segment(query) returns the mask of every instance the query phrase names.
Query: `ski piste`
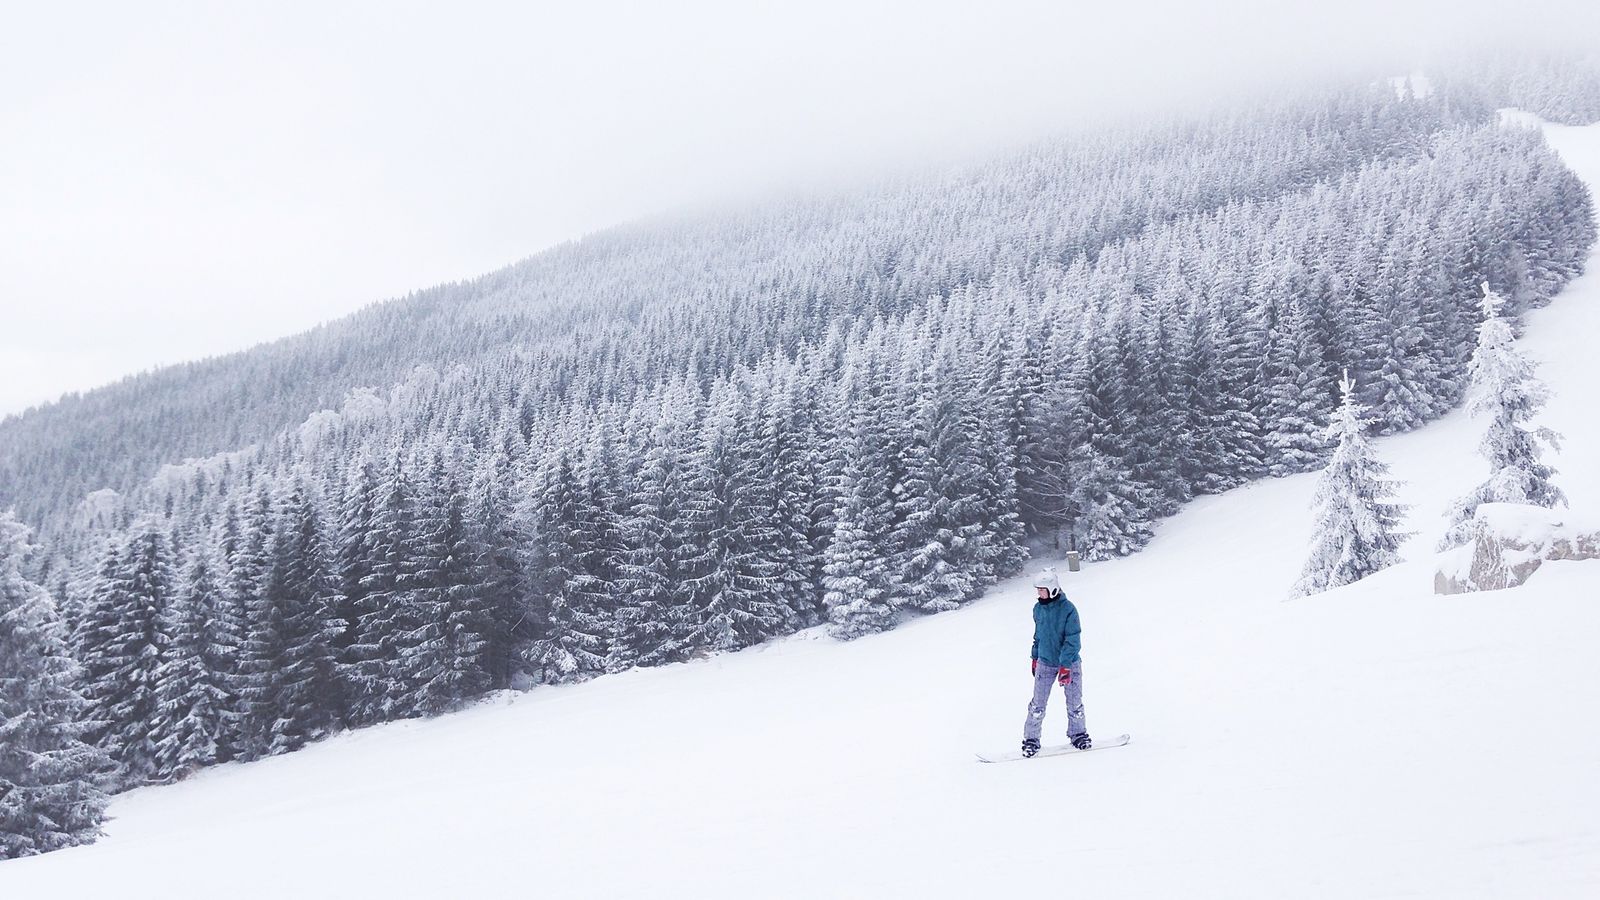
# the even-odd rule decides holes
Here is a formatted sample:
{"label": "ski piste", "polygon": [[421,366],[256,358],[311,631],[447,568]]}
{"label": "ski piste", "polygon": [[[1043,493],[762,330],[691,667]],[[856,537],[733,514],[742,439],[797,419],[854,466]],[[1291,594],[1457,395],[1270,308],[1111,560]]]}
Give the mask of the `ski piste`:
{"label": "ski piste", "polygon": [[1131,735],[1123,734],[1103,742],[1096,741],[1088,750],[1080,750],[1069,744],[1054,745],[1042,747],[1033,757],[1025,757],[1020,750],[999,754],[975,754],[977,760],[982,763],[997,763],[1052,756],[1092,752],[1098,750],[1124,746],[1131,741]]}

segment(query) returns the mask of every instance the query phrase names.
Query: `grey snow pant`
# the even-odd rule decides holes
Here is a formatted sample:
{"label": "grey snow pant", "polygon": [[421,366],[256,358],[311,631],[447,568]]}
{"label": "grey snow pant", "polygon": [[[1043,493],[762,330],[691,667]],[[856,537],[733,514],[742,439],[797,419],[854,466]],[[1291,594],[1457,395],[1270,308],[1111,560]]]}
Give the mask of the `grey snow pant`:
{"label": "grey snow pant", "polygon": [[[1041,729],[1052,687],[1058,680],[1059,672],[1058,668],[1039,665],[1035,673],[1033,693],[1024,726],[1024,740],[1041,740]],[[1070,666],[1071,681],[1063,687],[1067,709],[1069,739],[1087,732],[1082,697],[1082,664],[1081,659]]]}

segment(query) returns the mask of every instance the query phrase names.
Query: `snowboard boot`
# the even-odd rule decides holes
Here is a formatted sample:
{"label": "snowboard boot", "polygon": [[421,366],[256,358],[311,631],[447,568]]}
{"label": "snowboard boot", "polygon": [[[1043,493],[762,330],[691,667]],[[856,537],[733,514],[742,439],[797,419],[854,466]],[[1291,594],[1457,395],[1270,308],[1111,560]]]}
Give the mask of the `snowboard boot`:
{"label": "snowboard boot", "polygon": [[1078,750],[1087,750],[1091,749],[1092,745],[1089,735],[1084,733],[1068,737],[1073,747]]}
{"label": "snowboard boot", "polygon": [[1024,757],[1032,758],[1040,749],[1040,741],[1033,739],[1024,739],[1022,743],[1022,753]]}

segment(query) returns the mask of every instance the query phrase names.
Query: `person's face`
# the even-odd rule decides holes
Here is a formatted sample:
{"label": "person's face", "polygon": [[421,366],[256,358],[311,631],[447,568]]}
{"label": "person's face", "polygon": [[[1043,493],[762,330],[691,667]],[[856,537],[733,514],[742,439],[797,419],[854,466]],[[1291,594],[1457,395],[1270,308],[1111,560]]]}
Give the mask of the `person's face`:
{"label": "person's face", "polygon": [[1038,587],[1036,590],[1039,599],[1049,599],[1049,590],[1044,587]]}

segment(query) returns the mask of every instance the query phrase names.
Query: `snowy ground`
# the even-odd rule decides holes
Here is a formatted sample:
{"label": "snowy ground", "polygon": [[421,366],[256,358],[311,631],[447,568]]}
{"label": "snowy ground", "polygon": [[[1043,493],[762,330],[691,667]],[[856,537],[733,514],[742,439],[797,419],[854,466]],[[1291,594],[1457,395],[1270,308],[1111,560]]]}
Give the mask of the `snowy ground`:
{"label": "snowy ground", "polygon": [[[1312,475],[1263,483],[1192,504],[1138,557],[1088,567],[1067,582],[1085,623],[1086,702],[1092,734],[1134,733],[1129,748],[985,767],[971,752],[1014,747],[1027,698],[1031,592],[1025,579],[1002,585],[974,606],[846,646],[811,634],[732,656],[535,692],[434,721],[403,723],[345,736],[288,757],[214,770],[181,785],[133,792],[116,801],[108,836],[95,846],[0,864],[0,897],[944,896],[959,897],[1600,897],[1600,684],[1593,659],[1600,630],[1600,563],[1549,563],[1521,590],[1449,597],[1431,595],[1434,543],[1446,501],[1481,478],[1474,424],[1459,414],[1419,432],[1379,443],[1415,506],[1409,562],[1342,591],[1286,603],[1305,546]],[[1600,420],[1592,391],[1600,379],[1600,262],[1532,322],[1524,342],[1558,393],[1545,419],[1568,436],[1560,480],[1576,507],[1600,511]],[[1552,142],[1591,185],[1600,185],[1600,128],[1547,128]],[[1057,740],[1065,727],[1058,694],[1045,734]]]}

